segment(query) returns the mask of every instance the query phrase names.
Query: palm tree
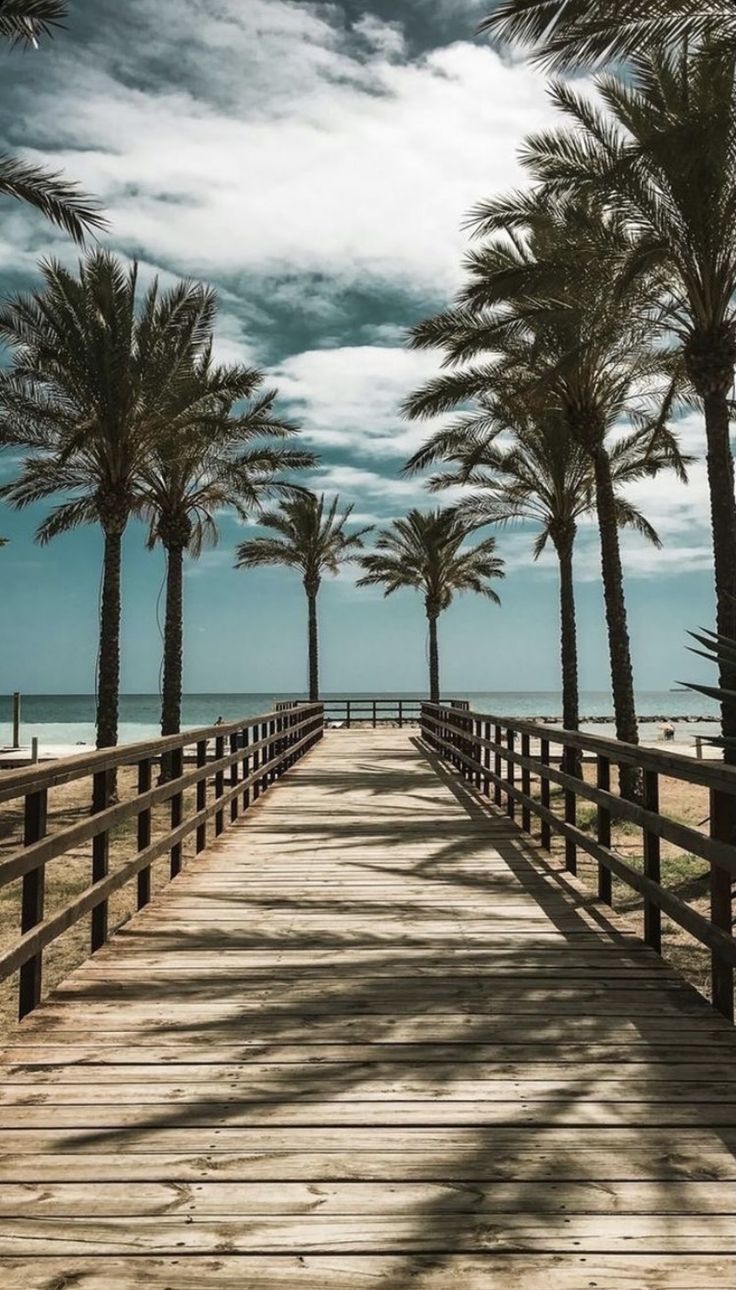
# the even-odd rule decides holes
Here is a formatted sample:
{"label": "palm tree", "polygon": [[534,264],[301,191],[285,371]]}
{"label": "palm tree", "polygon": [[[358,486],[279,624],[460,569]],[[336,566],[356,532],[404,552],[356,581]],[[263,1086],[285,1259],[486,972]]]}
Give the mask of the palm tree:
{"label": "palm tree", "polygon": [[463,518],[455,510],[448,508],[425,513],[415,509],[378,534],[375,551],[364,556],[360,562],[365,572],[357,586],[383,585],[387,596],[402,588],[412,588],[423,593],[429,629],[429,682],[430,702],[440,703],[440,678],[438,636],[438,618],[451,604],[456,593],[471,592],[501,603],[490,582],[504,577],[503,562],[495,554],[496,542],[493,536],[469,547],[463,545],[479,526],[478,522]]}
{"label": "palm tree", "polygon": [[[525,159],[532,174],[552,197],[575,191],[618,211],[634,231],[630,253],[621,267],[626,285],[651,275],[660,283],[661,326],[667,336],[678,338],[686,372],[704,411],[719,636],[736,639],[736,508],[730,426],[736,345],[736,243],[732,235],[736,204],[736,52],[704,48],[695,53],[655,54],[633,60],[632,79],[625,84],[607,76],[598,82],[606,114],[562,84],[554,90],[555,103],[573,123],[574,131],[549,131],[528,143]],[[726,694],[736,689],[736,675],[725,657],[721,676],[723,728],[731,749],[736,735],[736,701]]]}
{"label": "palm tree", "polygon": [[555,69],[577,68],[635,56],[644,49],[674,45],[685,40],[692,42],[715,39],[725,44],[736,43],[736,11],[732,0],[615,0],[542,0],[502,0],[479,27],[502,41],[533,49],[535,60]]}
{"label": "palm tree", "polygon": [[236,568],[250,569],[263,566],[283,565],[295,569],[301,573],[308,604],[308,651],[309,699],[316,702],[319,697],[319,643],[317,601],[322,579],[326,573],[337,575],[341,566],[363,547],[363,538],[371,529],[367,527],[350,533],[345,530],[354,507],[339,511],[339,497],[335,497],[330,506],[326,506],[324,495],[318,496],[306,490],[300,490],[297,494],[281,502],[278,510],[266,512],[258,522],[278,536],[259,536],[243,542],[237,549]]}
{"label": "palm tree", "polygon": [[[615,291],[616,269],[631,245],[625,228],[614,218],[603,219],[583,204],[539,201],[534,193],[523,193],[483,205],[474,216],[479,231],[493,236],[469,258],[470,280],[458,307],[415,328],[413,346],[445,349],[446,365],[457,369],[433,381],[406,402],[406,412],[413,417],[435,416],[481,395],[498,380],[549,400],[550,407],[558,411],[590,460],[601,546],[601,560],[617,738],[630,743],[639,742],[611,453],[622,419],[632,416],[636,392],[662,374],[667,356],[651,348],[649,302],[644,289]],[[671,390],[656,417],[640,414],[639,428],[648,440],[651,475],[669,465],[684,478],[684,462],[665,420],[671,401]],[[466,364],[485,352],[496,356],[488,362]]]}
{"label": "palm tree", "polygon": [[29,43],[36,48],[40,36],[53,34],[53,29],[59,26],[67,15],[68,9],[65,0],[0,0],[0,37],[7,39],[12,43]]}
{"label": "palm tree", "polygon": [[138,307],[136,265],[126,268],[111,256],[99,251],[80,264],[78,276],[53,260],[42,264],[43,287],[31,295],[14,297],[0,309],[0,338],[13,349],[11,368],[0,379],[0,443],[25,447],[30,451],[19,476],[0,491],[18,509],[62,493],[63,499],[38,526],[37,540],[44,543],[83,524],[99,524],[104,536],[97,707],[97,743],[100,748],[117,743],[120,662],[121,564],[123,535],[136,506],[136,482],[153,444],[165,427],[172,434],[180,424],[188,424],[190,387],[184,378],[210,337],[215,311],[214,294],[187,282],[161,293],[154,282]]}
{"label": "palm tree", "polygon": [[[81,193],[78,187],[58,174],[0,152],[0,193],[22,201],[38,209],[51,221],[64,229],[76,242],[81,243],[89,231],[106,228],[106,222],[96,205]],[[37,46],[39,37],[52,34],[53,30],[66,15],[67,6],[59,0],[0,0],[0,37],[9,40],[11,44],[25,43]]]}
{"label": "palm tree", "polygon": [[183,637],[183,564],[185,552],[196,559],[206,544],[217,544],[219,513],[228,508],[244,519],[267,499],[291,488],[278,474],[313,466],[316,458],[307,451],[271,444],[267,440],[290,439],[295,430],[274,412],[275,391],[259,393],[264,377],[260,371],[241,367],[215,367],[207,351],[193,370],[191,403],[195,419],[181,427],[167,428],[156,439],[136,482],[136,508],[149,524],[149,548],[160,543],[165,548],[167,564],[161,723],[162,736],[179,732],[181,717]]}
{"label": "palm tree", "polygon": [[[589,458],[561,415],[507,391],[489,395],[478,414],[434,435],[407,464],[409,474],[443,460],[453,468],[429,479],[431,491],[459,485],[474,489],[458,506],[459,514],[478,523],[505,524],[516,521],[530,521],[538,527],[532,553],[536,561],[551,542],[557,557],[559,573],[563,725],[567,730],[579,729],[578,659],[573,559],[579,521],[595,510],[594,482]],[[620,491],[623,486],[651,472],[651,452],[646,432],[636,431],[619,439],[610,451],[619,525],[633,528],[657,546],[661,545],[654,529]]]}

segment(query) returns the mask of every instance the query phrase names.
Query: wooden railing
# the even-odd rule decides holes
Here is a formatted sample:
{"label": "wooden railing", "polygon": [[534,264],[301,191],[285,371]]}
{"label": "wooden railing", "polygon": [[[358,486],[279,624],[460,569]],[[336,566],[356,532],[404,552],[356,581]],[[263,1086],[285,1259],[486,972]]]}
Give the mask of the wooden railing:
{"label": "wooden railing", "polygon": [[[43,950],[85,916],[91,914],[90,952],[94,953],[108,938],[108,897],[136,878],[138,910],[151,898],[151,865],[169,852],[171,879],[182,870],[182,843],[193,833],[197,854],[206,848],[210,824],[216,837],[323,736],[324,716],[321,704],[303,704],[285,711],[274,711],[232,723],[197,729],[178,735],[67,758],[47,765],[0,773],[0,804],[23,802],[23,838],[21,847],[0,861],[0,887],[22,881],[19,939],[0,955],[0,982],[19,973],[19,1016],[26,1016],[41,1000]],[[54,913],[44,917],[46,866],[88,841],[92,846],[90,886]],[[59,786],[90,779],[90,817],[49,834],[47,827],[49,791]],[[135,854],[109,872],[110,833],[131,820],[137,821]],[[126,801],[116,801],[115,784],[123,767],[137,767],[137,795]],[[169,803],[169,826],[164,835],[151,841],[152,810]],[[160,781],[153,787],[154,768],[161,768]]]}
{"label": "wooden railing", "polygon": [[[325,696],[321,701],[324,707],[326,723],[340,723],[347,727],[369,724],[373,729],[383,724],[393,724],[402,727],[406,724],[420,724],[423,699],[418,697],[388,696],[370,696],[360,697]],[[468,710],[469,704],[467,700],[448,699],[443,702],[450,707]],[[288,709],[294,704],[280,701],[276,706],[278,710]]]}
{"label": "wooden railing", "polygon": [[[518,812],[522,830],[531,834],[533,815],[540,821],[539,841],[549,851],[553,832],[565,839],[565,868],[576,873],[578,850],[586,852],[597,864],[598,898],[611,905],[613,875],[642,896],[644,905],[644,939],[656,952],[662,953],[662,914],[666,915],[711,952],[712,1004],[733,1020],[736,943],[733,933],[733,890],[736,868],[733,822],[736,817],[736,769],[717,761],[700,761],[677,753],[643,748],[602,737],[586,735],[525,721],[425,704],[422,709],[422,737],[478,791],[515,820]],[[663,839],[709,863],[710,917],[706,917],[661,883],[661,844]],[[709,834],[667,816],[660,809],[659,792],[660,776],[707,788],[709,795]],[[625,821],[641,829],[643,864],[640,871],[611,846],[611,821]],[[638,801],[612,791],[612,769],[635,768],[642,786]],[[578,827],[577,802],[581,798],[597,807],[595,837]],[[585,755],[595,763],[595,784],[581,778]],[[551,784],[562,788],[561,815],[552,809]]]}

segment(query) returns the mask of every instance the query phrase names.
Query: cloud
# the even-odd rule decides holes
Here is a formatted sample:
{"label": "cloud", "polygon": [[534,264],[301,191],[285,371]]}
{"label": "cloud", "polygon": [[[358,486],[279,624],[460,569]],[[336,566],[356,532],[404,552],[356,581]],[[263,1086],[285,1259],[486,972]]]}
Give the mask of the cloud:
{"label": "cloud", "polygon": [[307,351],[291,356],[275,367],[272,374],[281,396],[303,428],[304,437],[321,448],[349,449],[358,456],[389,459],[405,459],[432,431],[431,423],[409,424],[402,419],[400,407],[407,394],[438,372],[438,360],[436,355],[389,346],[365,345]]}
{"label": "cloud", "polygon": [[213,13],[195,0],[137,0],[131,6],[136,49],[153,73],[143,82],[140,67],[105,44],[69,48],[54,64],[57,70],[24,101],[27,132],[39,140],[37,155],[47,156],[46,142],[64,140],[53,159],[106,201],[116,242],[176,269],[201,274],[313,272],[345,283],[370,280],[440,293],[455,287],[466,237],[459,227],[469,207],[481,196],[520,179],[516,153],[521,138],[549,115],[542,77],[528,68],[507,66],[490,48],[459,42],[410,62],[400,60],[400,28],[371,16],[346,29],[339,9],[266,0],[221,0]]}

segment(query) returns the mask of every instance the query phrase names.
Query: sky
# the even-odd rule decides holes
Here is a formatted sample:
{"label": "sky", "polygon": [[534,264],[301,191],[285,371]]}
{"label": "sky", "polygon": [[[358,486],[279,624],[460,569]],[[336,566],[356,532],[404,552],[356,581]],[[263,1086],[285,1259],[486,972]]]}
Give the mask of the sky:
{"label": "sky", "polygon": [[[0,147],[62,169],[103,201],[111,224],[103,243],[168,284],[183,275],[209,281],[219,292],[218,354],[261,367],[320,463],[304,482],[354,505],[358,522],[379,525],[429,500],[420,479],[402,478],[401,465],[434,427],[401,420],[400,402],[438,370],[438,355],[408,352],[404,336],[413,323],[448,305],[460,284],[467,239],[462,220],[474,203],[523,182],[517,154],[525,135],[551,120],[543,76],[522,62],[503,59],[475,29],[490,0],[345,0],[341,3],[261,0],[71,0],[68,29],[34,53],[0,51]],[[93,687],[101,541],[96,530],[81,530],[40,549],[32,540],[41,512],[0,512],[0,533],[11,541],[0,553],[0,691],[89,693]],[[185,688],[190,692],[300,690],[305,684],[305,605],[300,579],[289,570],[235,572],[233,546],[254,529],[224,515],[219,546],[186,569]],[[636,679],[639,689],[661,689],[705,673],[686,651],[686,630],[712,624],[714,610],[701,418],[693,412],[681,424],[684,447],[696,457],[688,489],[669,477],[643,483],[631,491],[666,543],[660,552],[627,534],[623,542]],[[499,532],[499,552],[508,562],[500,608],[472,597],[457,600],[441,623],[444,690],[558,689],[557,586],[553,559],[531,560],[532,531],[518,528]],[[426,634],[421,597],[406,591],[383,601],[380,592],[356,589],[354,569],[347,569],[321,592],[322,682],[324,690],[421,690],[426,679]],[[164,571],[162,555],[145,551],[141,527],[131,524],[124,546],[123,691],[144,694],[158,690],[161,646],[156,609]],[[37,216],[6,200],[0,206],[0,294],[34,286],[38,258],[51,254],[74,264],[78,251]],[[577,569],[582,688],[609,687],[596,533],[591,523],[580,534]],[[10,478],[17,465],[10,454],[0,457],[0,478]]]}

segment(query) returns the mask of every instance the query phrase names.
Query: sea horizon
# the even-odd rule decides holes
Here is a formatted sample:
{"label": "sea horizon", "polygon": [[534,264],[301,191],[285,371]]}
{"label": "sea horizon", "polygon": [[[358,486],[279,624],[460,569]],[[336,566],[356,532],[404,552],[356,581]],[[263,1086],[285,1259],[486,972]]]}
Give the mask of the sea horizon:
{"label": "sea horizon", "polygon": [[[91,693],[61,693],[21,694],[21,745],[27,745],[35,737],[43,747],[94,745],[95,696]],[[677,723],[677,740],[717,733],[717,713],[714,701],[683,688],[668,690],[637,690],[636,697],[637,716],[642,724],[656,727],[646,732],[648,738],[658,738],[656,724],[667,719]],[[213,724],[220,717],[227,721],[270,711],[277,702],[306,699],[304,691],[273,690],[259,691],[214,691],[185,694],[182,703],[182,729],[192,729]],[[555,690],[475,690],[446,688],[444,698],[467,700],[475,711],[527,719],[561,719],[562,704],[561,693]],[[156,693],[127,693],[120,696],[119,743],[131,743],[155,737],[160,731],[160,695]],[[598,733],[614,734],[612,695],[607,690],[583,690],[580,694],[581,723],[591,722]],[[0,695],[0,746],[9,746],[12,739],[12,694]],[[379,696],[375,690],[323,691],[322,698],[361,700]],[[426,697],[425,690],[382,690],[380,697],[418,699]]]}

